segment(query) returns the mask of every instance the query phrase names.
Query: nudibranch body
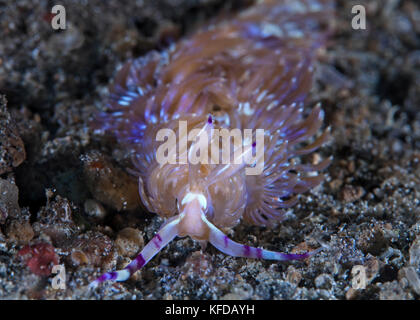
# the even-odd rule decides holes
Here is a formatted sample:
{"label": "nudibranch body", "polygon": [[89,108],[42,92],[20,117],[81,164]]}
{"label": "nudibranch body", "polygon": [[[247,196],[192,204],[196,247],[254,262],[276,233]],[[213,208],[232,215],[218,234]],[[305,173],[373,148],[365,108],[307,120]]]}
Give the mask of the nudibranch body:
{"label": "nudibranch body", "polygon": [[[274,1],[263,1],[227,21],[209,26],[163,52],[153,52],[125,64],[119,72],[111,91],[109,110],[98,117],[98,129],[113,133],[132,155],[142,201],[149,211],[166,218],[166,222],[136,258],[123,270],[106,273],[94,281],[92,285],[108,280],[123,281],[143,266],[166,245],[177,236],[189,236],[196,240],[209,242],[222,252],[233,256],[284,261],[307,258],[318,250],[302,254],[286,254],[240,244],[228,238],[219,228],[232,228],[242,220],[251,224],[267,226],[282,220],[287,209],[295,204],[298,196],[322,182],[323,175],[317,173],[328,166],[330,158],[315,164],[305,164],[300,161],[300,156],[309,154],[329,140],[329,129],[318,135],[323,122],[324,113],[318,104],[305,118],[304,101],[311,87],[314,60],[318,49],[322,47],[331,28],[333,5],[329,0]],[[214,158],[222,157],[223,151],[211,153],[209,161],[193,162],[189,160],[204,152],[202,146],[219,145],[222,137],[215,133],[239,128],[240,133],[249,128],[253,132],[240,146],[236,144],[228,153],[229,161],[220,163]],[[167,143],[166,156],[172,160],[164,163],[158,159],[162,130],[175,132],[179,143]],[[262,164],[259,174],[247,174],[247,169],[255,167]],[[252,162],[243,161],[246,156],[255,155]],[[262,136],[254,133],[259,129],[264,129]]]}

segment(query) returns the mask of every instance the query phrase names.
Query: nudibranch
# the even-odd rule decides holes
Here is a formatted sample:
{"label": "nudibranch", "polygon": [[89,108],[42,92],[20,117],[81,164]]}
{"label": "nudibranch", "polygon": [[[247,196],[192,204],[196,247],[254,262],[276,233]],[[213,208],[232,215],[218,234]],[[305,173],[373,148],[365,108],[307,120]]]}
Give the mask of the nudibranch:
{"label": "nudibranch", "polygon": [[[324,114],[319,104],[308,112],[304,107],[306,97],[311,88],[317,51],[324,46],[328,35],[332,31],[333,3],[329,0],[265,0],[231,18],[206,27],[162,52],[153,51],[142,57],[128,61],[119,71],[112,87],[107,111],[101,113],[96,121],[98,131],[111,132],[133,158],[133,173],[138,177],[140,197],[146,208],[166,219],[165,223],[135,259],[122,270],[106,273],[91,283],[94,287],[105,280],[124,281],[141,268],[175,237],[189,236],[198,241],[209,242],[219,250],[232,256],[283,261],[309,258],[319,250],[299,254],[280,253],[237,243],[224,234],[220,229],[234,227],[242,220],[247,223],[262,226],[271,226],[283,219],[287,210],[297,202],[296,197],[323,182],[321,171],[327,167],[331,159],[327,158],[314,164],[301,161],[302,157],[311,153],[327,142],[330,136],[329,129],[321,130]],[[255,133],[245,140],[238,153],[236,146],[229,151],[230,162],[205,161],[194,163],[190,160],[204,144],[220,143],[220,137],[213,132],[224,129],[254,130],[263,129],[263,134],[259,139]],[[178,140],[185,143],[184,149],[178,144],[169,145],[167,153],[173,161],[163,163],[156,157],[163,140],[158,138],[162,129],[175,131]],[[247,169],[254,167],[258,164],[263,163],[259,174],[246,174]],[[244,156],[256,154],[253,162],[243,162]],[[212,152],[210,160],[222,153]],[[186,130],[182,130],[180,122],[185,123]]]}

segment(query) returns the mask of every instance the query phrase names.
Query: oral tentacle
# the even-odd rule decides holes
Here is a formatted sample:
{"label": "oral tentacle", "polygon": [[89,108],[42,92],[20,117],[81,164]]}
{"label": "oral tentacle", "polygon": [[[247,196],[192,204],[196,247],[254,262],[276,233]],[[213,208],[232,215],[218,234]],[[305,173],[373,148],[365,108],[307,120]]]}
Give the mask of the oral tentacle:
{"label": "oral tentacle", "polygon": [[199,171],[201,167],[201,161],[197,162],[190,159],[196,155],[198,150],[202,152],[207,149],[209,142],[212,138],[212,128],[214,127],[213,120],[212,116],[210,114],[206,123],[196,136],[195,141],[191,145],[188,151],[188,160],[189,173],[188,177],[189,185],[192,186],[199,180]]}
{"label": "oral tentacle", "polygon": [[301,254],[291,254],[272,251],[264,249],[241,244],[236,242],[232,240],[221,231],[215,226],[206,219],[203,214],[203,219],[208,226],[210,230],[209,238],[209,242],[219,250],[224,253],[236,257],[241,257],[259,259],[272,260],[283,261],[298,260],[302,260],[310,257],[319,252],[322,248],[322,247],[312,251]]}
{"label": "oral tentacle", "polygon": [[110,280],[111,281],[123,281],[127,280],[130,276],[140,269],[145,265],[163,248],[178,235],[178,226],[180,219],[179,215],[175,217],[175,218],[164,225],[147,244],[143,249],[139,255],[127,265],[124,269],[111,272],[105,273],[95,280],[91,282],[89,286],[94,288],[100,283]]}

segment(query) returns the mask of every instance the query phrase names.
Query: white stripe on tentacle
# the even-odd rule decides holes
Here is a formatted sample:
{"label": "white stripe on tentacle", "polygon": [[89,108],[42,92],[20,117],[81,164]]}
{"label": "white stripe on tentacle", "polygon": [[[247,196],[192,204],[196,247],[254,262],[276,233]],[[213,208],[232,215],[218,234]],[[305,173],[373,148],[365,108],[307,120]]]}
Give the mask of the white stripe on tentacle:
{"label": "white stripe on tentacle", "polygon": [[210,229],[209,242],[219,250],[224,253],[236,257],[240,257],[260,259],[283,261],[296,260],[300,260],[305,259],[312,256],[320,251],[322,247],[312,251],[301,254],[290,254],[272,251],[240,244],[232,240],[221,231],[215,226],[207,220],[204,214],[202,214],[202,218],[209,228]]}
{"label": "white stripe on tentacle", "polygon": [[164,247],[178,235],[178,224],[180,220],[180,215],[177,215],[167,222],[163,226],[155,235],[152,239],[143,249],[139,255],[129,264],[122,270],[115,271],[106,273],[90,283],[90,287],[94,288],[100,283],[108,280],[115,281],[124,281],[128,279],[131,275],[141,268],[147,263]]}

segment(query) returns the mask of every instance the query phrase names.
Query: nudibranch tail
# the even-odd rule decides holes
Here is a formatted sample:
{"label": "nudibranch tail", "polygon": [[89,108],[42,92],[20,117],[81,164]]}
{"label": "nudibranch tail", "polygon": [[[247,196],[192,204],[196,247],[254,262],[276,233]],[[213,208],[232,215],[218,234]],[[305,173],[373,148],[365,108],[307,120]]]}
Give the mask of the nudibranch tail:
{"label": "nudibranch tail", "polygon": [[150,242],[146,245],[138,256],[127,265],[124,269],[111,272],[105,273],[95,280],[89,284],[92,289],[99,284],[108,280],[115,281],[123,281],[127,280],[130,276],[140,269],[145,265],[163,248],[178,235],[178,230],[179,216],[177,216],[171,220],[162,227],[155,235]]}
{"label": "nudibranch tail", "polygon": [[301,254],[291,254],[272,251],[261,248],[258,248],[238,243],[232,240],[215,226],[205,219],[205,221],[208,226],[210,230],[209,237],[209,242],[220,251],[228,255],[236,257],[252,258],[257,259],[272,260],[283,261],[298,260],[302,260],[310,257],[322,250],[322,247],[312,251]]}

